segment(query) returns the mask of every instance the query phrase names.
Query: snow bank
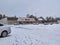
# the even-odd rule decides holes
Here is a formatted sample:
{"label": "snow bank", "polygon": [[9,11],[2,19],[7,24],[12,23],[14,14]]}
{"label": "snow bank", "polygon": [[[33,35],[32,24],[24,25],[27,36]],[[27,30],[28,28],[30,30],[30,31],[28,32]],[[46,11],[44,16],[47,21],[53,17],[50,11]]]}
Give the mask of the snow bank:
{"label": "snow bank", "polygon": [[60,45],[60,24],[48,25],[43,25],[39,24],[41,25],[19,25],[11,26],[12,33],[9,35],[7,36],[9,37],[1,38],[0,39],[0,45]]}

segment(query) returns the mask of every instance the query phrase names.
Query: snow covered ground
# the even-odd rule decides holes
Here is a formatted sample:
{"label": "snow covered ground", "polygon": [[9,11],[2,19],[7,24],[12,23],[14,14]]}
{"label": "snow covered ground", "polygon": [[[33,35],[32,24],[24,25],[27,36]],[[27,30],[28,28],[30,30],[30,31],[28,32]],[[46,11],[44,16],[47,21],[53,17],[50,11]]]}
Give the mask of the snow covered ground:
{"label": "snow covered ground", "polygon": [[12,33],[7,36],[9,37],[1,38],[0,39],[0,45],[60,45],[60,24],[46,25],[41,25],[43,24],[38,25],[34,25],[30,24],[32,25],[17,25],[13,26],[15,25],[11,26]]}

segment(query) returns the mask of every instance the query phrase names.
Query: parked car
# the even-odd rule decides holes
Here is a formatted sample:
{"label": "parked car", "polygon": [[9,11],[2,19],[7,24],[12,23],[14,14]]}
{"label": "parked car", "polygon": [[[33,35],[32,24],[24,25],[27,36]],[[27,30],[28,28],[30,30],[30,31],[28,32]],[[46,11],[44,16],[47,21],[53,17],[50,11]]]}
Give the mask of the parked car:
{"label": "parked car", "polygon": [[0,36],[2,37],[6,37],[7,35],[11,33],[11,28],[3,25],[4,24],[0,24]]}
{"label": "parked car", "polygon": [[39,23],[33,23],[33,25],[39,25]]}
{"label": "parked car", "polygon": [[48,23],[44,23],[44,25],[48,25]]}
{"label": "parked car", "polygon": [[14,23],[14,25],[19,25],[19,23]]}

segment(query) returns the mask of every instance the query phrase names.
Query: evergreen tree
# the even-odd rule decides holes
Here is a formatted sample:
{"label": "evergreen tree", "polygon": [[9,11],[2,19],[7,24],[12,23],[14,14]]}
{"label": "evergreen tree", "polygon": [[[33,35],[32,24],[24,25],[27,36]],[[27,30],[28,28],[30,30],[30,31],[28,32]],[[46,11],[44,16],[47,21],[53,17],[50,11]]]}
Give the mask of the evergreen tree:
{"label": "evergreen tree", "polygon": [[0,14],[0,19],[2,19],[2,14]]}

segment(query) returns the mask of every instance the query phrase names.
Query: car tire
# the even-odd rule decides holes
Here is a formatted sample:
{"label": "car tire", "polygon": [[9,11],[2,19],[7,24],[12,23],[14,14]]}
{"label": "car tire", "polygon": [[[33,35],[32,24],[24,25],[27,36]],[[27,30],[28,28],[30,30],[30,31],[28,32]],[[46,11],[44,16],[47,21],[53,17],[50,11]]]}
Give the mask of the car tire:
{"label": "car tire", "polygon": [[6,37],[8,34],[8,32],[7,31],[3,31],[1,35],[2,37]]}

